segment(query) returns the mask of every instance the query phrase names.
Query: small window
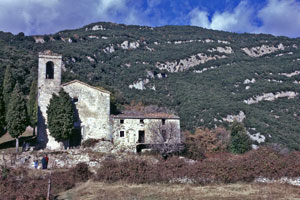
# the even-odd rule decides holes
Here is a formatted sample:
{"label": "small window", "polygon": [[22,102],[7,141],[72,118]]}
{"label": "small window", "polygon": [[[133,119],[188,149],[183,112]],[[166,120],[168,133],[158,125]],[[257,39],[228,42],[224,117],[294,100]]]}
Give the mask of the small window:
{"label": "small window", "polygon": [[77,103],[78,101],[78,97],[75,97],[71,100],[73,100],[73,103]]}
{"label": "small window", "polygon": [[161,135],[162,133],[163,141],[166,142],[167,138],[166,130],[162,130]]}
{"label": "small window", "polygon": [[124,137],[124,131],[120,131],[120,137]]}
{"label": "small window", "polygon": [[46,79],[54,79],[54,63],[50,61],[46,63]]}
{"label": "small window", "polygon": [[167,120],[163,119],[162,120],[162,125],[165,125],[165,121]]}
{"label": "small window", "polygon": [[145,141],[145,131],[139,131],[138,134],[138,143],[144,143]]}
{"label": "small window", "polygon": [[144,120],[142,119],[140,119],[140,123],[143,124],[144,124]]}
{"label": "small window", "polygon": [[124,119],[121,119],[120,122],[120,124],[124,124]]}

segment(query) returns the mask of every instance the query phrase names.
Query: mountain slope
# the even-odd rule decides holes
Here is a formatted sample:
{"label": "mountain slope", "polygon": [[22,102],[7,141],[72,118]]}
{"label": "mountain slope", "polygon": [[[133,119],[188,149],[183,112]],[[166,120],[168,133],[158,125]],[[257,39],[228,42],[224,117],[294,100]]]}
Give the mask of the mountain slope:
{"label": "mountain slope", "polygon": [[300,39],[292,39],[284,37],[275,37],[271,35],[237,34],[187,26],[167,26],[155,28],[136,26],[128,26],[110,23],[94,23],[79,29],[62,31],[53,35],[35,36],[12,35],[8,33],[0,33],[0,62],[1,81],[3,77],[5,66],[13,65],[15,76],[23,85],[24,92],[28,93],[30,82],[36,77],[37,61],[37,52],[49,49],[63,55],[63,82],[78,79],[93,85],[103,87],[113,92],[117,100],[121,103],[128,103],[133,100],[168,107],[175,110],[181,118],[183,129],[193,130],[197,126],[211,127],[223,125],[227,126],[234,115],[239,115],[252,135],[259,141],[281,143],[295,149],[300,149],[300,126],[299,122],[300,112],[299,98],[300,88]]}

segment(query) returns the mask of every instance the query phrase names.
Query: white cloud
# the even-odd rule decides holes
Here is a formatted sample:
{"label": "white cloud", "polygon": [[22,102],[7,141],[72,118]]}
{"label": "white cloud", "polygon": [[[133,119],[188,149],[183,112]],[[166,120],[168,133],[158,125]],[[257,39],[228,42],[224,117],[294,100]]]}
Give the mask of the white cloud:
{"label": "white cloud", "polygon": [[267,6],[262,9],[258,12],[258,18],[262,20],[263,25],[257,29],[257,32],[271,33],[275,35],[285,35],[293,37],[300,37],[300,3],[295,0],[269,0]]}
{"label": "white cloud", "polygon": [[252,20],[252,16],[254,12],[254,10],[250,7],[246,1],[241,1],[237,7],[231,12],[227,11],[223,12],[224,13],[216,12],[215,12],[209,21],[209,18],[208,13],[204,11],[200,11],[199,9],[195,9],[190,13],[191,17],[191,25],[201,26],[207,28],[211,29],[228,31],[239,32],[250,32],[254,30],[254,28],[252,24],[251,25]]}
{"label": "white cloud", "polygon": [[[248,1],[241,1],[238,6],[231,11],[215,12],[210,19],[208,13],[197,8],[190,12],[190,24],[193,25],[211,29],[238,32],[263,33],[268,33],[276,35],[283,35],[287,36],[294,37],[300,36],[300,3],[295,0],[268,0],[267,5],[260,10],[255,13],[254,7],[249,4]],[[256,21],[261,21],[261,24],[256,23]]]}
{"label": "white cloud", "polygon": [[132,4],[133,0],[56,0],[0,0],[0,30],[7,31],[14,33],[23,32],[26,34],[40,34],[53,33],[61,30],[80,27],[93,22],[106,21],[129,24],[145,24],[144,18],[139,11],[138,7]]}
{"label": "white cloud", "polygon": [[208,13],[205,11],[201,11],[197,8],[196,8],[190,12],[191,20],[190,24],[196,26],[198,26],[206,28],[210,28],[210,22],[208,17]]}

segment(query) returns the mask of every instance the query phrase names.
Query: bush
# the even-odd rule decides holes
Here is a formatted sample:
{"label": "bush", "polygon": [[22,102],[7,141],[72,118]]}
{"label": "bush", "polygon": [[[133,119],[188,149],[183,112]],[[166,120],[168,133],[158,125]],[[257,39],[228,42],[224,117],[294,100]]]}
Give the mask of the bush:
{"label": "bush", "polygon": [[89,170],[89,168],[87,164],[85,163],[78,163],[72,170],[73,178],[75,182],[87,181],[90,177],[92,174]]}
{"label": "bush", "polygon": [[[4,180],[4,178],[0,179],[0,192],[1,196],[0,198],[4,200],[9,199],[46,199],[48,184],[49,173],[42,171],[31,170],[23,168],[19,168],[15,169],[11,168],[12,169],[4,169],[9,172]],[[51,192],[50,199],[54,199],[55,195],[60,192],[70,189],[75,186],[75,182],[80,182],[88,180],[92,173],[88,169],[88,165],[84,163],[80,163],[73,168],[66,171],[60,171],[51,173]],[[2,167],[1,173],[4,172]],[[42,172],[42,174],[39,173]]]}
{"label": "bush", "polygon": [[183,155],[184,155],[189,158],[194,159],[202,159],[206,157],[206,154],[221,152],[227,152],[230,140],[230,136],[226,129],[222,128],[217,128],[213,130],[205,129],[196,129],[195,133],[191,134],[190,132],[185,132],[185,150]]}
{"label": "bush", "polygon": [[95,146],[95,144],[99,142],[99,141],[100,140],[91,138],[89,139],[88,139],[82,142],[81,146],[85,148],[91,148]]}
{"label": "bush", "polygon": [[284,155],[282,155],[270,148],[266,147],[257,150],[253,150],[241,155],[235,155],[221,152],[219,158],[207,158],[201,161],[191,162],[181,158],[173,157],[165,161],[160,159],[157,163],[152,163],[148,161],[137,159],[130,159],[123,161],[118,161],[114,159],[106,160],[98,170],[96,176],[96,180],[100,181],[109,182],[125,181],[129,183],[164,183],[175,182],[181,180],[185,180],[188,182],[205,185],[211,183],[226,183],[247,182],[251,182],[260,177],[265,177],[271,179],[279,179],[283,177],[287,177],[294,178],[299,176],[300,172],[300,152],[294,152]]}

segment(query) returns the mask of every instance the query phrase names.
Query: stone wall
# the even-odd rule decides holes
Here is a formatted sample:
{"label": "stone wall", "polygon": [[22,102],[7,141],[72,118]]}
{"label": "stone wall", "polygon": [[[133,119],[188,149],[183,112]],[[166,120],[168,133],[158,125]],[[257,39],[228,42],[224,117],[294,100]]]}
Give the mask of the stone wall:
{"label": "stone wall", "polygon": [[[114,145],[120,149],[132,151],[136,151],[136,147],[139,143],[139,131],[144,131],[145,135],[144,140],[144,144],[152,144],[156,142],[153,141],[153,134],[155,134],[160,130],[154,131],[152,129],[164,129],[168,130],[170,126],[175,126],[174,129],[177,132],[174,134],[174,138],[170,139],[175,140],[179,143],[181,142],[180,133],[180,119],[165,119],[165,125],[162,125],[162,119],[148,118],[120,118],[116,117],[112,118],[113,136]],[[120,131],[124,131],[124,136],[121,138]],[[123,120],[123,123],[120,121]]]}
{"label": "stone wall", "polygon": [[85,140],[90,138],[111,140],[112,138],[109,118],[110,116],[110,93],[107,91],[98,89],[98,88],[90,86],[86,84],[79,81],[74,81],[62,85],[63,89],[72,97],[70,98],[76,99],[75,105],[78,113],[79,119],[77,126],[81,127],[81,131],[82,139]]}
{"label": "stone wall", "polygon": [[[62,56],[60,55],[48,53],[49,54],[39,54],[38,77],[38,133],[37,137],[39,144],[43,148],[55,149],[60,148],[58,141],[57,143],[51,135],[50,137],[49,131],[46,127],[47,121],[47,107],[51,98],[54,93],[58,93],[60,89],[61,81],[61,74]],[[54,63],[54,79],[46,79],[46,63],[50,61]]]}

